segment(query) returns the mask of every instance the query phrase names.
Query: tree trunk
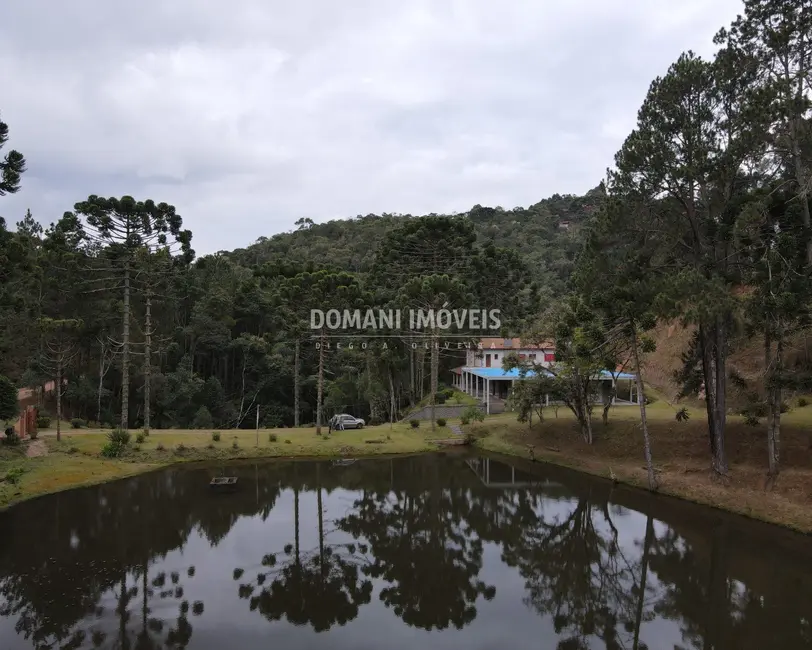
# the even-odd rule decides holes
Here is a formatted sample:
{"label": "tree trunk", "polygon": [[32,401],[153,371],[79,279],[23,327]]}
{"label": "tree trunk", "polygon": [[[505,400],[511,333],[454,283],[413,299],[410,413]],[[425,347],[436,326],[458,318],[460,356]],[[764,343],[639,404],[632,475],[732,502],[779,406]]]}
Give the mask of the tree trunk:
{"label": "tree trunk", "polygon": [[410,379],[409,402],[410,408],[413,409],[415,405],[415,401],[414,397],[415,393],[415,366],[414,362],[415,350],[410,349],[409,355],[410,369]]}
{"label": "tree trunk", "polygon": [[717,452],[715,457],[716,471],[725,475],[728,470],[725,445],[726,415],[726,394],[727,374],[726,370],[727,348],[727,325],[725,317],[717,317],[717,329],[715,353],[716,383],[715,407],[716,421],[716,428],[715,432]]}
{"label": "tree trunk", "polygon": [[120,424],[122,429],[127,430],[129,425],[129,354],[130,332],[130,269],[128,263],[125,268],[123,312],[122,364],[122,408]]}
{"label": "tree trunk", "polygon": [[316,435],[321,435],[322,413],[323,394],[324,382],[324,336],[323,332],[320,338],[319,349],[318,380],[317,383],[317,402],[316,425]]}
{"label": "tree trunk", "polygon": [[636,612],[633,645],[633,650],[639,650],[639,636],[642,619],[645,596],[650,545],[653,537],[653,521],[650,514],[647,519],[643,550],[641,576],[638,598],[638,603]]}
{"label": "tree trunk", "polygon": [[57,359],[56,374],[56,398],[57,432],[57,442],[61,441],[62,402],[62,377],[63,371],[61,354]]}
{"label": "tree trunk", "polygon": [[396,410],[395,393],[393,378],[391,369],[390,368],[389,377],[390,399],[390,430],[392,427],[394,422]]}
{"label": "tree trunk", "polygon": [[431,402],[430,414],[431,420],[431,429],[433,433],[436,428],[436,395],[438,391],[439,355],[439,341],[435,331],[432,336],[431,361],[431,378],[430,376]]}
{"label": "tree trunk", "polygon": [[245,396],[245,377],[247,361],[247,354],[245,350],[243,350],[243,360],[241,378],[241,390],[239,411],[237,423],[238,429],[243,419]]}
{"label": "tree trunk", "polygon": [[151,307],[151,294],[148,289],[146,297],[145,312],[145,343],[144,352],[145,356],[144,361],[144,413],[143,428],[144,434],[148,436],[150,432],[151,391],[151,336],[152,330]]}
{"label": "tree trunk", "polygon": [[294,426],[298,428],[300,423],[300,352],[300,342],[297,337],[294,350]]}
{"label": "tree trunk", "polygon": [[644,454],[646,462],[649,488],[653,490],[657,489],[657,481],[653,466],[649,433],[647,425],[647,421],[646,402],[639,355],[638,340],[636,328],[633,323],[632,328],[632,343],[635,367],[635,381],[637,388],[640,413],[644,444]]}
{"label": "tree trunk", "polygon": [[776,356],[772,358],[772,343],[768,331],[765,335],[765,392],[768,404],[768,429],[767,433],[768,447],[768,475],[771,480],[775,479],[780,471],[780,430],[782,389],[780,383],[782,369],[783,337],[779,324],[776,334]]}
{"label": "tree trunk", "polygon": [[101,352],[100,356],[99,377],[98,389],[97,408],[97,422],[101,427],[102,394],[103,389],[104,365],[105,352],[104,349],[104,344],[100,342]]}

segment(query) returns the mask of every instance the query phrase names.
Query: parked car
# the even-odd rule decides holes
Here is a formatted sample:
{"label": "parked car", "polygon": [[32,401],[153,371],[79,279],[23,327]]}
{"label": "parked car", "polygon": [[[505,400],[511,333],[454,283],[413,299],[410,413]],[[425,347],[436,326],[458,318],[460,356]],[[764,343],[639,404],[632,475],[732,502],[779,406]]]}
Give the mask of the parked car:
{"label": "parked car", "polygon": [[360,429],[364,427],[365,423],[364,419],[356,418],[348,414],[337,414],[331,420],[332,428],[334,429],[339,428],[339,424],[345,429]]}

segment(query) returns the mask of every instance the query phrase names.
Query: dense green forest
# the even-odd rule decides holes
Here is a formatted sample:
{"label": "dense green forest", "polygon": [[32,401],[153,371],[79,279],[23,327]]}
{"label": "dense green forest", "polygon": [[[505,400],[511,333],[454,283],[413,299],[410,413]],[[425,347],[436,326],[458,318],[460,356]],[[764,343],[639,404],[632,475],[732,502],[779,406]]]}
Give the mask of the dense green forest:
{"label": "dense green forest", "polygon": [[[809,388],[809,371],[786,363],[790,337],[808,328],[812,242],[810,223],[810,113],[812,2],[746,0],[744,14],[714,38],[718,53],[706,60],[688,51],[651,84],[633,130],[618,152],[605,180],[583,197],[557,195],[525,209],[473,207],[466,215],[371,215],[321,224],[302,217],[293,232],[262,239],[244,249],[193,259],[192,235],[172,206],[150,200],[88,196],[46,230],[39,226],[52,215],[20,215],[18,226],[1,229],[0,370],[21,387],[54,378],[70,415],[129,427],[248,426],[258,409],[262,425],[322,424],[329,412],[347,411],[376,422],[396,417],[424,395],[436,396],[444,369],[461,361],[454,353],[436,349],[326,349],[323,330],[314,341],[306,319],[311,308],[397,305],[429,307],[472,305],[503,310],[502,333],[555,338],[557,350],[553,376],[537,372],[514,399],[521,417],[528,417],[541,394],[552,393],[574,412],[586,442],[591,444],[596,370],[622,365],[633,370],[642,392],[641,358],[653,348],[646,334],[658,321],[679,319],[696,331],[679,378],[684,394],[703,394],[707,408],[708,438],[714,471],[727,474],[725,440],[728,385],[739,381],[729,364],[731,349],[742,335],[763,341],[764,381],[748,388],[753,408],[746,414],[755,427],[766,416],[770,474],[779,473],[781,412],[786,391]],[[25,159],[14,150],[4,159],[1,194],[18,191],[24,181]],[[642,431],[647,442],[645,404],[641,408]],[[10,130],[2,124],[0,145],[6,144]],[[539,369],[513,359],[522,372]]]}

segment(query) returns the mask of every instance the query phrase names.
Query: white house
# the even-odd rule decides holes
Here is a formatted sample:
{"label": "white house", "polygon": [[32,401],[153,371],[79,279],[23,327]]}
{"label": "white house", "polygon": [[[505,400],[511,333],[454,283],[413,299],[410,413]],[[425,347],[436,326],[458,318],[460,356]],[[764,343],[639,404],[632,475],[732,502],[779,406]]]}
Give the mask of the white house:
{"label": "white house", "polygon": [[546,366],[554,361],[555,348],[552,342],[544,342],[539,345],[524,343],[518,338],[482,338],[476,348],[467,349],[465,367],[492,367],[501,368],[504,358],[511,353],[517,353],[519,358],[531,360],[538,364]]}

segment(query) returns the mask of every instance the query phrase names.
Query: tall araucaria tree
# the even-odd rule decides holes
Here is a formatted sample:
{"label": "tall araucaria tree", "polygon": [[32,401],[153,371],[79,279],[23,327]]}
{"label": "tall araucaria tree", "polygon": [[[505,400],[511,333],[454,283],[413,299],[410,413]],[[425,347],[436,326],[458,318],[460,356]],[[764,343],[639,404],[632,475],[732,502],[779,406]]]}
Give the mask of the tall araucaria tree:
{"label": "tall araucaria tree", "polygon": [[760,160],[764,149],[766,114],[749,90],[758,72],[752,58],[726,47],[710,63],[691,53],[683,54],[664,77],[655,79],[638,114],[637,126],[616,156],[616,169],[609,173],[610,191],[650,207],[640,216],[650,221],[650,231],[658,230],[665,261],[670,267],[672,315],[681,314],[684,320],[697,325],[703,373],[713,471],[726,475],[728,464],[725,450],[727,363],[736,298],[733,289],[739,280],[733,233],[736,218],[752,181],[744,170]]}
{"label": "tall araucaria tree", "polygon": [[91,240],[107,249],[108,264],[91,266],[99,274],[98,281],[121,290],[123,295],[121,357],[122,383],[121,428],[129,429],[130,355],[131,298],[133,277],[139,251],[145,248],[163,247],[176,243],[186,255],[191,255],[191,231],[182,229],[182,219],[171,205],[152,201],[137,201],[131,196],[104,198],[92,194],[87,200],[74,205],[75,214],[85,219]]}

